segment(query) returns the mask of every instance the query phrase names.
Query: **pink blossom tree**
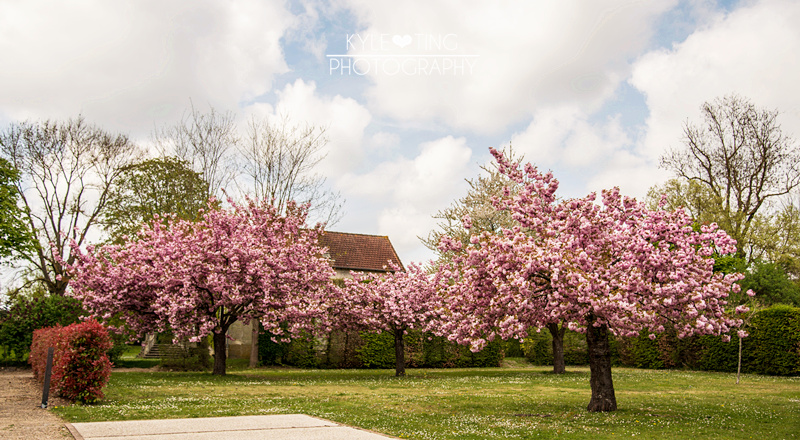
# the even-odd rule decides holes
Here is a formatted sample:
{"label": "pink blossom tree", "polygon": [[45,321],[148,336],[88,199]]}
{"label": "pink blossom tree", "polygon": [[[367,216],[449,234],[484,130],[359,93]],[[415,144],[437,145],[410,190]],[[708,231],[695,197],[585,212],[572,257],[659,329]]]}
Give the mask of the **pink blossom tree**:
{"label": "pink blossom tree", "polygon": [[139,335],[171,328],[175,337],[197,341],[209,334],[213,334],[214,352],[214,374],[224,375],[226,370],[226,332],[236,320],[260,319],[265,328],[276,334],[282,334],[280,323],[286,323],[293,332],[311,325],[310,321],[323,306],[333,272],[316,240],[323,227],[303,228],[308,207],[290,204],[285,215],[279,215],[274,207],[249,201],[241,206],[232,202],[232,210],[208,209],[201,221],[193,222],[173,218],[165,222],[156,219],[123,244],[89,248],[82,254],[75,244],[76,262],[70,268],[72,295],[83,301],[85,308],[96,317],[106,320],[117,318]]}
{"label": "pink blossom tree", "polygon": [[405,376],[405,336],[409,330],[427,330],[438,315],[440,307],[437,285],[439,276],[429,274],[419,265],[411,263],[405,271],[398,266],[392,265],[393,272],[386,274],[375,274],[353,273],[353,278],[345,280],[345,286],[342,290],[339,302],[338,326],[344,328],[353,328],[369,330],[388,331],[394,336],[395,362],[395,376]]}
{"label": "pink blossom tree", "polygon": [[[727,316],[724,310],[728,294],[739,290],[738,282],[743,275],[714,273],[712,253],[735,253],[735,241],[714,225],[703,226],[699,232],[692,229],[692,221],[684,211],[650,210],[633,199],[620,196],[618,189],[602,191],[602,203],[596,203],[595,193],[579,199],[558,201],[555,196],[558,183],[550,173],[542,174],[529,163],[523,168],[508,162],[497,150],[492,150],[502,172],[515,182],[526,182],[514,197],[507,192],[495,201],[496,207],[510,211],[520,226],[494,234],[474,235],[465,250],[459,241],[443,237],[441,249],[454,251],[453,263],[442,274],[451,282],[445,293],[448,315],[444,328],[456,342],[470,344],[475,351],[495,337],[523,337],[530,327],[540,328],[559,321],[566,322],[570,329],[585,333],[589,352],[591,396],[588,411],[613,411],[617,407],[611,373],[609,334],[632,336],[646,330],[652,339],[668,325],[677,328],[680,337],[696,334],[724,334],[741,325],[741,320]],[[469,227],[470,218],[464,218],[465,226]]]}

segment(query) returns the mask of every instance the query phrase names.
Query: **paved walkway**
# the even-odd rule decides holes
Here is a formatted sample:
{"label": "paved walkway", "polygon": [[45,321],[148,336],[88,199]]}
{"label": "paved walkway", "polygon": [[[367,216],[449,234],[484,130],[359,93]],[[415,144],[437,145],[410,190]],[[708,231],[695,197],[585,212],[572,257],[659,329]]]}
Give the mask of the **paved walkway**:
{"label": "paved walkway", "polygon": [[211,440],[251,440],[260,439],[285,440],[382,440],[395,438],[338,424],[330,421],[299,414],[292,415],[275,415],[205,418],[81,423],[66,424],[76,440],[121,440],[132,439],[155,440],[182,440],[186,439]]}
{"label": "paved walkway", "polygon": [[[30,369],[0,368],[0,439],[7,440],[65,440],[73,438],[64,426],[64,421],[56,415],[49,411],[41,408],[42,390],[42,385],[35,381]],[[66,404],[66,401],[50,396],[50,406],[60,406]]]}

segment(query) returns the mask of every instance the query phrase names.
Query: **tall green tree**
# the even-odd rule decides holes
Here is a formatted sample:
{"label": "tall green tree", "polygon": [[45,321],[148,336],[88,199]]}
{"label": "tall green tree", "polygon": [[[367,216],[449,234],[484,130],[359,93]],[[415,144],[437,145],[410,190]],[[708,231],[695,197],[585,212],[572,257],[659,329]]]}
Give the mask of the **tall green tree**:
{"label": "tall green tree", "polygon": [[173,215],[186,220],[199,220],[201,210],[207,207],[210,195],[208,185],[200,173],[193,170],[188,162],[174,157],[161,157],[136,163],[124,169],[109,193],[108,207],[103,216],[103,224],[106,231],[110,234],[112,241],[120,241],[125,236],[132,236],[138,231],[143,223],[148,223],[156,216],[163,217]]}
{"label": "tall green tree", "polygon": [[0,260],[16,257],[32,250],[34,237],[28,225],[25,221],[25,213],[19,206],[19,193],[18,189],[20,174],[7,160],[0,158]]}
{"label": "tall green tree", "polygon": [[785,270],[777,263],[761,261],[754,261],[750,266],[741,283],[742,291],[752,290],[755,294],[755,298],[761,305],[768,306],[776,304],[784,304],[800,306],[800,285],[796,282],[790,279]]}

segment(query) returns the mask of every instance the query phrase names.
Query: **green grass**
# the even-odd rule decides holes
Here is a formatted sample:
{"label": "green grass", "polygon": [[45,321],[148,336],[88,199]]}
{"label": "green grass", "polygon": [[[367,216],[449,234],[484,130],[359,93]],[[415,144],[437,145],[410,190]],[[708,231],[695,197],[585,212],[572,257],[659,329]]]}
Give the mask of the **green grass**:
{"label": "green grass", "polygon": [[141,345],[127,345],[125,350],[120,357],[114,364],[115,367],[132,368],[150,368],[160,364],[160,359],[143,359],[137,357],[141,350]]}
{"label": "green grass", "polygon": [[614,380],[619,410],[612,413],[588,413],[585,409],[590,397],[587,368],[570,367],[565,375],[553,375],[548,367],[530,367],[515,359],[505,368],[420,370],[410,369],[406,378],[394,378],[391,370],[362,370],[232,369],[226,377],[216,377],[206,373],[114,372],[106,392],[107,399],[98,405],[60,407],[53,410],[70,422],[270,414],[302,413],[410,439],[471,439],[542,438],[597,439],[630,437],[650,439],[783,439],[800,438],[800,379],[745,375],[737,386],[733,374],[700,372],[614,369]]}

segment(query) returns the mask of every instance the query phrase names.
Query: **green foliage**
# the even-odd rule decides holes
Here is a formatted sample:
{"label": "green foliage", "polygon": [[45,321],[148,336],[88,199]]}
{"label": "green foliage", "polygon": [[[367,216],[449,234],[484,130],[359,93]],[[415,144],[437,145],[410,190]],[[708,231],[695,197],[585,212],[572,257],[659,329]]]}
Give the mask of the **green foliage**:
{"label": "green foliage", "polygon": [[70,297],[51,295],[37,298],[30,298],[23,296],[17,296],[3,315],[0,322],[0,346],[2,350],[0,360],[7,361],[22,361],[29,352],[34,329],[59,325],[65,326],[79,321],[80,317],[85,314],[79,301]]}
{"label": "green foliage", "polygon": [[0,157],[0,259],[18,256],[34,246],[34,236],[25,220],[24,212],[18,207],[19,193],[17,187],[20,177],[19,172],[6,160]]}
{"label": "green foliage", "polygon": [[107,209],[104,214],[103,220],[104,226],[114,240],[118,240],[125,235],[133,235],[138,231],[142,223],[151,221],[155,217],[173,214],[182,219],[195,220],[200,217],[202,209],[206,208],[209,198],[208,184],[199,173],[192,170],[187,162],[171,157],[164,157],[144,161],[133,165],[125,169],[116,184],[111,190]]}
{"label": "green foliage", "polygon": [[751,337],[745,338],[746,344],[747,361],[745,371],[762,374],[777,375],[800,375],[800,308],[791,307],[783,305],[778,305],[767,309],[757,312],[751,321],[748,329]]}
{"label": "green foliage", "polygon": [[423,342],[422,357],[424,361],[420,364],[428,367],[439,368],[451,367],[455,366],[454,360],[460,352],[459,348],[448,343],[447,338],[436,336],[429,336],[430,339],[424,337]]}
{"label": "green foliage", "polygon": [[[723,342],[722,337],[707,335],[678,339],[673,331],[658,335],[655,341],[643,335],[633,338],[616,338],[620,364],[629,367],[656,369],[667,368],[685,368],[708,371],[736,372],[738,364],[738,338],[735,332],[731,332],[731,342]],[[747,328],[750,335],[742,340],[742,372],[747,373],[774,375],[800,375],[800,309],[784,305],[776,305],[754,313]]]}
{"label": "green foliage", "polygon": [[117,363],[128,348],[127,344],[129,341],[129,337],[123,334],[112,332],[110,332],[110,336],[113,344],[112,348],[108,351],[108,355],[111,362],[116,366]]}
{"label": "green foliage", "polygon": [[524,356],[528,361],[535,365],[552,365],[553,361],[552,342],[552,336],[546,329],[538,332],[534,331],[529,332],[529,336],[523,340],[522,345]]}
{"label": "green foliage", "polygon": [[285,356],[284,363],[301,368],[316,368],[320,367],[320,361],[315,348],[315,340],[312,335],[309,334],[293,339],[289,344],[287,352]]}
{"label": "green foliage", "polygon": [[522,349],[522,342],[516,339],[511,339],[503,342],[503,347],[504,357],[525,357]]}
{"label": "green foliage", "polygon": [[714,254],[714,272],[720,272],[725,274],[740,273],[746,273],[748,266],[747,261],[741,257],[734,255],[722,255]]}
{"label": "green foliage", "polygon": [[364,342],[362,346],[356,349],[356,351],[363,367],[368,368],[393,368],[395,365],[395,356],[394,337],[390,332],[372,333],[362,332],[361,337]]}
{"label": "green foliage", "polygon": [[[539,332],[534,331],[530,331],[528,337],[523,341],[522,346],[525,357],[532,363],[536,365],[553,365],[552,336],[548,330],[544,329]],[[566,330],[564,336],[564,360],[566,365],[588,365],[588,350],[585,335],[574,331]]]}
{"label": "green foliage", "polygon": [[465,346],[459,346],[460,350],[459,356],[454,360],[455,366],[460,368],[473,367],[499,367],[504,355],[502,348],[503,344],[501,340],[495,340],[488,343],[486,347],[479,352],[475,353]]}
{"label": "green foliage", "polygon": [[258,352],[259,364],[264,366],[277,365],[282,365],[284,356],[288,353],[290,343],[277,342],[272,339],[276,336],[268,331],[260,331],[258,337]]}
{"label": "green foliage", "polygon": [[619,354],[619,362],[624,365],[629,366],[635,366],[636,368],[659,369],[665,368],[665,362],[661,355],[658,339],[652,341],[647,334],[643,333],[636,337],[632,338],[614,338],[617,342],[617,350]]}
{"label": "green foliage", "polygon": [[696,341],[692,346],[698,351],[696,363],[689,368],[707,371],[712,371],[735,372],[738,364],[738,341],[735,336],[728,342],[723,342],[721,337],[708,335],[696,337]]}
{"label": "green foliage", "polygon": [[800,286],[794,281],[789,278],[785,270],[778,263],[756,261],[750,265],[750,269],[746,274],[745,278],[741,283],[742,291],[744,292],[751,288],[756,294],[755,299],[764,305],[783,304],[800,306]]}
{"label": "green foliage", "polygon": [[[395,362],[394,335],[389,332],[349,332],[337,331],[325,338],[317,340],[309,336],[294,339],[289,343],[276,344],[259,337],[259,349],[261,354],[262,346],[275,348],[264,348],[264,355],[260,354],[260,362],[266,365],[268,359],[272,359],[271,365],[289,365],[304,368],[394,368]],[[480,353],[472,353],[469,349],[428,333],[412,330],[404,336],[406,367],[413,368],[485,367],[499,366],[504,356],[504,341],[493,341]]]}
{"label": "green foliage", "polygon": [[209,351],[208,337],[202,340],[198,343],[192,344],[187,341],[183,341],[180,345],[176,345],[160,359],[160,366],[166,369],[181,371],[206,371],[212,366]]}

